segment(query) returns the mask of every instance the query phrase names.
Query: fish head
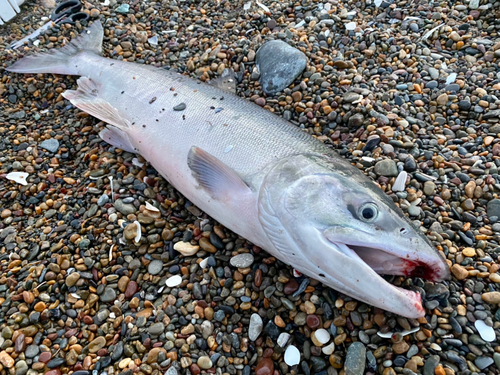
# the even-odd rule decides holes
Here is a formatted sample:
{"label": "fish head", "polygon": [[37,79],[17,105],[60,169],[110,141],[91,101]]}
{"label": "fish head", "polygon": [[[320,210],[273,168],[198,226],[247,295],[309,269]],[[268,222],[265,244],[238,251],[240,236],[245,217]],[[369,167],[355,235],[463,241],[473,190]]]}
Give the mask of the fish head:
{"label": "fish head", "polygon": [[[266,232],[277,249],[282,252],[287,261],[300,271],[348,295],[375,306],[412,318],[422,317],[425,313],[418,293],[393,286],[380,276],[381,274],[423,278],[436,282],[449,278],[449,269],[444,259],[425,236],[402,212],[386,194],[367,177],[342,159],[321,155],[297,155],[281,163],[267,176],[259,199],[259,209]],[[274,216],[274,221],[267,216]]]}

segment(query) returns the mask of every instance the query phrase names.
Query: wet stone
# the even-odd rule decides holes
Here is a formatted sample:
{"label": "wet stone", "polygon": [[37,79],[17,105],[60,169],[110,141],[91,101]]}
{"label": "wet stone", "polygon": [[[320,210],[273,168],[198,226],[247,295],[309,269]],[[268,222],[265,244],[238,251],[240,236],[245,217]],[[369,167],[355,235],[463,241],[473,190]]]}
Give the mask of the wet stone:
{"label": "wet stone", "polygon": [[261,317],[256,313],[254,313],[250,318],[250,322],[248,332],[248,336],[251,341],[256,341],[263,329],[263,322]]}
{"label": "wet stone", "polygon": [[115,289],[112,288],[108,286],[106,287],[105,287],[104,291],[100,296],[101,301],[104,302],[108,303],[109,302],[113,302],[116,298],[117,297]]}
{"label": "wet stone", "polygon": [[393,160],[389,159],[385,159],[380,161],[375,164],[375,173],[382,176],[391,177],[396,177],[398,174],[398,172],[396,164]]}
{"label": "wet stone", "polygon": [[246,268],[252,265],[254,261],[254,258],[252,254],[248,253],[243,253],[245,254],[240,254],[235,256],[230,259],[230,264],[235,267],[242,268]]}
{"label": "wet stone", "polygon": [[148,266],[148,272],[152,275],[156,275],[160,273],[162,271],[163,267],[163,262],[160,260],[153,260]]}
{"label": "wet stone", "polygon": [[302,72],[306,66],[307,58],[304,53],[294,48],[282,41],[276,40],[272,40],[262,45],[256,53],[256,63],[260,71],[260,82],[264,92],[269,95],[282,91],[292,83]]}
{"label": "wet stone", "polygon": [[41,143],[40,146],[41,147],[53,153],[57,152],[57,151],[59,148],[59,142],[55,139],[51,138],[51,139],[46,140]]}

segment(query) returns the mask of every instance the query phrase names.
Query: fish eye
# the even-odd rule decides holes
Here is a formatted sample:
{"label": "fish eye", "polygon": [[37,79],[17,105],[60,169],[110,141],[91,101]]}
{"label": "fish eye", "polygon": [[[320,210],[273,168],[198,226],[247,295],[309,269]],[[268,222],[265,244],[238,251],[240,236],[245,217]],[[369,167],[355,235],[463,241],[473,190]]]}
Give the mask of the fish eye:
{"label": "fish eye", "polygon": [[377,218],[378,214],[378,209],[376,205],[372,203],[366,203],[359,208],[359,218],[364,221],[367,222],[371,222],[375,220]]}

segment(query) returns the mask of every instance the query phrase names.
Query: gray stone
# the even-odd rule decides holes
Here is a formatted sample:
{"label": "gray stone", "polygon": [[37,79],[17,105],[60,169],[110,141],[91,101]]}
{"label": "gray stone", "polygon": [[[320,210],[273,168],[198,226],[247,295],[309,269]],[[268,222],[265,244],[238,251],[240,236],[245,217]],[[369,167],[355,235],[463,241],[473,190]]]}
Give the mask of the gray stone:
{"label": "gray stone", "polygon": [[38,345],[33,345],[35,344],[27,346],[27,347],[25,351],[25,356],[28,358],[33,358],[38,355],[40,351]]}
{"label": "gray stone", "polygon": [[435,80],[438,79],[439,75],[439,71],[436,69],[432,67],[431,66],[428,70],[429,74],[431,77],[431,78]]}
{"label": "gray stone", "polygon": [[363,343],[359,342],[353,342],[349,347],[347,351],[345,363],[345,375],[354,375],[363,374],[365,369],[366,357],[366,349]]}
{"label": "gray stone", "polygon": [[165,375],[178,375],[178,372],[176,368],[172,365],[173,366],[170,366],[168,370],[165,373]]}
{"label": "gray stone", "polygon": [[109,287],[105,287],[104,291],[100,296],[101,301],[104,302],[113,302],[116,298],[116,292],[113,288]]}
{"label": "gray stone", "polygon": [[500,124],[494,124],[496,125],[492,125],[488,130],[489,133],[492,133],[496,134],[500,133]]}
{"label": "gray stone", "polygon": [[494,362],[493,358],[489,357],[486,357],[482,356],[484,357],[479,357],[475,359],[474,364],[481,370],[483,370],[493,364]]}
{"label": "gray stone", "polygon": [[302,72],[306,68],[307,59],[306,55],[297,49],[292,47],[285,42],[277,40],[272,40],[261,46],[257,52],[256,57],[256,63],[260,71],[260,82],[264,92],[269,95],[272,95],[283,90],[293,82]]}
{"label": "gray stone", "polygon": [[494,199],[490,201],[489,201],[487,205],[487,214],[489,218],[494,217],[492,216],[500,217],[500,199]]}
{"label": "gray stone", "polygon": [[348,119],[348,126],[354,128],[358,128],[363,124],[364,118],[363,114],[359,113],[357,113],[353,115]]}
{"label": "gray stone", "polygon": [[500,368],[500,353],[496,353],[496,351],[493,355],[493,359],[497,368]]}
{"label": "gray stone", "polygon": [[393,160],[389,159],[385,159],[380,161],[376,163],[374,170],[377,175],[379,175],[389,177],[394,177],[398,175],[398,170],[396,164]]}
{"label": "gray stone", "polygon": [[57,152],[57,151],[59,147],[59,142],[55,139],[51,138],[51,139],[46,140],[41,143],[40,146],[41,147],[53,153]]}
{"label": "gray stone", "polygon": [[262,319],[259,314],[255,313],[253,313],[250,319],[248,334],[248,336],[251,341],[256,341],[263,329],[263,323]]}
{"label": "gray stone", "polygon": [[244,253],[235,256],[230,259],[230,264],[235,267],[242,268],[246,268],[253,264],[254,260],[254,258],[252,254],[248,253]]}
{"label": "gray stone", "polygon": [[153,260],[148,266],[148,272],[152,275],[156,275],[160,273],[163,268],[163,262],[160,260]]}
{"label": "gray stone", "polygon": [[440,357],[437,355],[433,355],[431,356],[425,360],[423,371],[423,375],[434,375],[434,371],[440,361]]}
{"label": "gray stone", "polygon": [[114,205],[114,206],[119,212],[126,216],[134,213],[137,211],[135,207],[131,204],[124,203],[121,199],[117,199]]}
{"label": "gray stone", "polygon": [[483,115],[483,119],[497,118],[500,117],[500,109],[496,109],[498,110],[491,110]]}
{"label": "gray stone", "polygon": [[159,335],[163,333],[165,329],[165,327],[163,323],[159,322],[152,325],[148,328],[148,332],[152,335],[156,335],[155,336]]}
{"label": "gray stone", "polygon": [[15,366],[16,370],[15,375],[25,375],[28,371],[29,369],[26,362],[23,360],[21,360],[17,362]]}

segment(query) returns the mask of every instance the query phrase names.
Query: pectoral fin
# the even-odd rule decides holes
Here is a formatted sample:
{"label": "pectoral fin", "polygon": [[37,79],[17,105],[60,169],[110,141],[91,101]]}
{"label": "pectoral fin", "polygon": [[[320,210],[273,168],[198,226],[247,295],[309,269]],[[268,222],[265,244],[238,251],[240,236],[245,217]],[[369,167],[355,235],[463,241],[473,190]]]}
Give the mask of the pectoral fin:
{"label": "pectoral fin", "polygon": [[207,191],[213,199],[224,201],[241,200],[243,196],[252,193],[248,186],[235,171],[227,166],[218,159],[198,147],[192,147],[188,155],[188,164],[194,177],[201,187]]}
{"label": "pectoral fin", "polygon": [[130,127],[130,121],[121,113],[108,102],[99,96],[100,87],[88,77],[82,77],[77,80],[78,86],[78,90],[67,90],[62,95],[78,108],[101,120],[106,122],[118,128],[123,128],[125,129]]}

